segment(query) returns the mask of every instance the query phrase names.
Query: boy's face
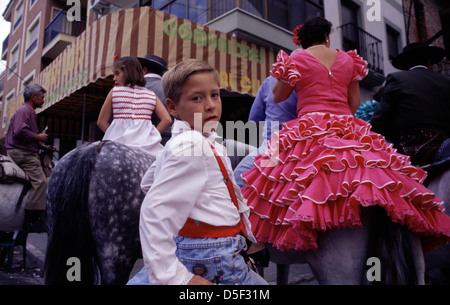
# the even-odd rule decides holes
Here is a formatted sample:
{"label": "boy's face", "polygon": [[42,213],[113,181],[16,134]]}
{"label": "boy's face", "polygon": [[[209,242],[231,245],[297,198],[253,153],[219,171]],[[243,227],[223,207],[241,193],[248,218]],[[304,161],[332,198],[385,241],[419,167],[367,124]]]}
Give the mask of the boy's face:
{"label": "boy's face", "polygon": [[192,129],[198,130],[202,132],[210,132],[216,129],[221,116],[222,108],[220,96],[220,88],[215,78],[211,72],[192,74],[183,85],[181,91],[178,103],[176,103],[169,99],[167,99],[167,104],[170,114],[179,119],[188,123]]}

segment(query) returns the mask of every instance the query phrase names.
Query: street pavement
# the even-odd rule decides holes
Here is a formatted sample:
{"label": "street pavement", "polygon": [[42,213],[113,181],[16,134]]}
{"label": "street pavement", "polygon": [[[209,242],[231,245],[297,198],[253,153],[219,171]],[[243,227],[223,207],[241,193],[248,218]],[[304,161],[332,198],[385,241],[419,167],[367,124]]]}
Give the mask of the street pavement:
{"label": "street pavement", "polygon": [[[4,267],[0,267],[0,285],[44,285],[43,271],[45,259],[45,255],[48,238],[46,233],[30,233],[28,236],[26,262],[25,268],[23,268],[23,263],[21,247],[16,247],[13,262],[13,267],[11,272],[7,272]],[[317,283],[308,265],[306,264],[296,264],[290,266],[289,278],[288,285],[316,285]],[[271,262],[268,267],[264,269],[264,277],[270,285],[276,285],[276,264]],[[141,258],[136,263],[130,277],[135,274],[144,266]]]}

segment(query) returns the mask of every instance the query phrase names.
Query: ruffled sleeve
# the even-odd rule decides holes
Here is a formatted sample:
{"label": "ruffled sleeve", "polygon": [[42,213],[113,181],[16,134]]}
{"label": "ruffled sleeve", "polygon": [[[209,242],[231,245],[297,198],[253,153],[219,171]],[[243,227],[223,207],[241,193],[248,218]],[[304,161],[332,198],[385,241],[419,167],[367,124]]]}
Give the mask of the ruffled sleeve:
{"label": "ruffled sleeve", "polygon": [[270,71],[271,76],[272,76],[278,80],[282,81],[289,84],[294,87],[297,82],[301,79],[301,75],[297,69],[296,65],[292,59],[291,59],[287,53],[282,50],[280,50],[277,56],[277,61],[273,65],[274,68]]}
{"label": "ruffled sleeve", "polygon": [[352,81],[360,81],[366,77],[368,73],[368,67],[367,69],[368,64],[362,57],[357,54],[357,50],[354,50],[346,52],[352,58],[353,62],[353,72]]}

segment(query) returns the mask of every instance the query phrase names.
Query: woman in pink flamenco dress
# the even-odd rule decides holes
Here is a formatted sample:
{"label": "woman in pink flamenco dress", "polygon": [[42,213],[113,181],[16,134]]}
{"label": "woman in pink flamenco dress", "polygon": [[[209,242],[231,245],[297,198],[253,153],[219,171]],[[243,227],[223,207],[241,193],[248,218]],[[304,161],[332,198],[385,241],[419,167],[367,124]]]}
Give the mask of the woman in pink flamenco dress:
{"label": "woman in pink flamenco dress", "polygon": [[411,165],[409,157],[398,153],[380,134],[372,132],[370,124],[353,116],[360,102],[359,81],[368,74],[367,63],[354,51],[330,50],[329,35],[332,26],[326,19],[319,17],[307,22],[303,27],[298,27],[294,33],[294,43],[300,36],[303,49],[289,56],[281,50],[270,74],[279,80],[273,89],[276,102],[283,101],[295,88],[299,100],[297,108],[298,118],[285,123],[282,130],[274,134],[268,150],[255,158],[254,167],[241,175],[246,185],[241,190],[252,212],[250,218],[252,229],[258,241],[270,243],[279,250],[317,250],[317,232],[341,228],[356,228],[362,226],[360,216],[361,208],[378,205],[383,208],[392,221],[404,225],[422,236],[422,247],[426,251],[450,241],[450,218],[443,213],[442,201],[422,185],[427,173]]}

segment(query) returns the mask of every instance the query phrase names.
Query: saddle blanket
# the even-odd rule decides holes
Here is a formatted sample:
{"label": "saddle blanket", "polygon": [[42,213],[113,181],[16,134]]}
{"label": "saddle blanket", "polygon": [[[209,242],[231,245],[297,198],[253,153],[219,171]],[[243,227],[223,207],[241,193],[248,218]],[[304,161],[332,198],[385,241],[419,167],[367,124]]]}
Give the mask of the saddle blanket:
{"label": "saddle blanket", "polygon": [[0,156],[0,183],[8,183],[21,182],[23,183],[29,181],[28,177],[25,173],[9,156],[1,155]]}

